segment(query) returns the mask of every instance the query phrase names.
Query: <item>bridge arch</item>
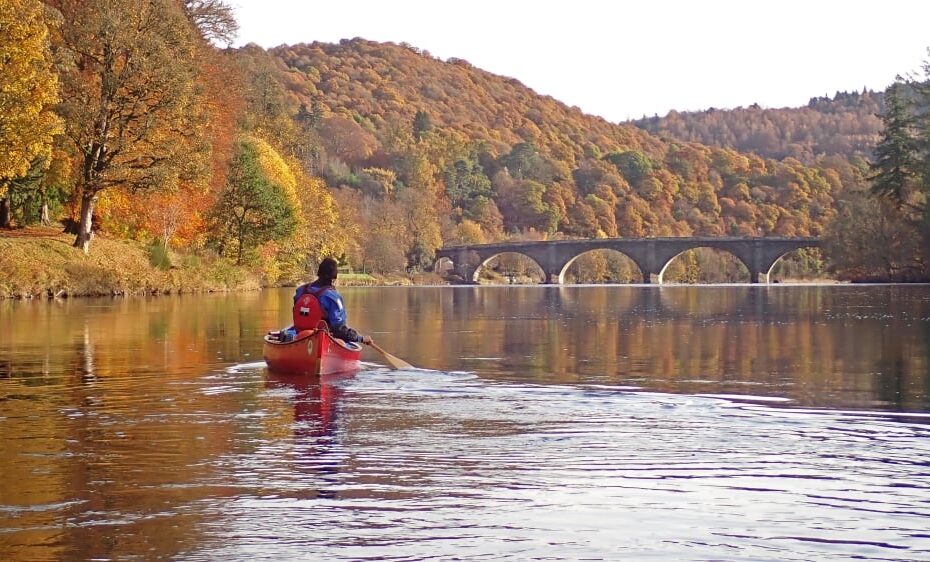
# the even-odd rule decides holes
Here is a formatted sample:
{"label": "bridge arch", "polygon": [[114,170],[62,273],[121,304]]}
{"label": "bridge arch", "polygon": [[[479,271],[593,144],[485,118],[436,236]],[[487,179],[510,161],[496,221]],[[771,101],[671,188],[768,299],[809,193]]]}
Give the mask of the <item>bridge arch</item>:
{"label": "bridge arch", "polygon": [[440,275],[450,271],[454,271],[454,267],[455,265],[451,257],[445,256],[440,256],[434,261],[433,268],[433,272]]}
{"label": "bridge arch", "polygon": [[523,252],[512,250],[503,250],[483,256],[472,272],[470,282],[475,283],[479,283],[480,275],[482,271],[486,268],[491,261],[502,256],[518,256],[525,259],[534,265],[538,269],[543,282],[546,282],[547,278],[546,270],[539,261],[532,256]]}
{"label": "bridge arch", "polygon": [[566,283],[566,275],[572,265],[576,263],[579,258],[590,255],[596,252],[602,252],[617,255],[633,265],[637,272],[635,272],[640,280],[644,280],[647,275],[640,263],[627,253],[617,249],[609,247],[600,247],[583,251],[578,253],[569,259],[560,269],[557,276],[558,284],[562,285]]}
{"label": "bridge arch", "polygon": [[754,279],[757,280],[757,276],[753,274],[752,265],[747,261],[746,257],[728,247],[721,247],[711,244],[691,247],[680,251],[668,258],[662,266],[657,276],[657,283],[661,284],[665,283],[665,276],[670,265],[683,255],[696,250],[707,249],[730,256],[741,266],[750,282],[755,282]]}
{"label": "bridge arch", "polygon": [[[785,260],[790,256],[799,254],[806,251],[812,250],[816,250],[822,259],[821,251],[815,246],[806,246],[787,250],[778,255],[774,259],[771,265],[765,273],[765,279],[770,282],[771,282],[776,274],[776,270],[781,266],[788,266]],[[783,272],[783,276],[794,277],[790,271],[786,272]],[[808,262],[808,266],[813,265]]]}

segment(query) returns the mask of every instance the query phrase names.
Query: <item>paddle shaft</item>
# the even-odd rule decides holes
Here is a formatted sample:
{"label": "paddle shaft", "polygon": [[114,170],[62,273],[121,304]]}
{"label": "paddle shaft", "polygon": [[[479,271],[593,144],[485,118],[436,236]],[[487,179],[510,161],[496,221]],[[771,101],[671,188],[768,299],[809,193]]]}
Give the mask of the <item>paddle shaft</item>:
{"label": "paddle shaft", "polygon": [[389,353],[373,342],[370,342],[369,345],[376,350],[382,354],[392,366],[396,369],[413,369],[414,367],[410,364],[395,356]]}

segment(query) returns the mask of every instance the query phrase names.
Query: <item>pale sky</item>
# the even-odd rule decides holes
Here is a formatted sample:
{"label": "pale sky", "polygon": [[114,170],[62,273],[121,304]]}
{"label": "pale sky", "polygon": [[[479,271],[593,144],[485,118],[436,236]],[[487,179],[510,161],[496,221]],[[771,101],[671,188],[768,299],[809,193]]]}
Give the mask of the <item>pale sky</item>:
{"label": "pale sky", "polygon": [[899,75],[919,70],[930,46],[930,3],[925,0],[744,0],[640,0],[635,2],[614,0],[454,0],[228,0],[236,9],[241,28],[237,45],[253,42],[264,47],[359,37],[375,41],[406,42],[444,60],[454,56],[495,74],[512,77],[538,92],[614,122],[677,110],[738,107],[758,103],[765,107],[801,106],[813,96],[832,95],[838,90],[883,89]]}

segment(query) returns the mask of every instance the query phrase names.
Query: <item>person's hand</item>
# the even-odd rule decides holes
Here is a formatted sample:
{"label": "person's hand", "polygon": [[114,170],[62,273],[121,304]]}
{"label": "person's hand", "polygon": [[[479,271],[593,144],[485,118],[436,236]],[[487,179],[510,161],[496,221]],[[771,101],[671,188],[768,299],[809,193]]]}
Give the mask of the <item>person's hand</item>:
{"label": "person's hand", "polygon": [[366,345],[370,345],[373,341],[371,337],[372,336],[364,335],[362,337],[362,343]]}

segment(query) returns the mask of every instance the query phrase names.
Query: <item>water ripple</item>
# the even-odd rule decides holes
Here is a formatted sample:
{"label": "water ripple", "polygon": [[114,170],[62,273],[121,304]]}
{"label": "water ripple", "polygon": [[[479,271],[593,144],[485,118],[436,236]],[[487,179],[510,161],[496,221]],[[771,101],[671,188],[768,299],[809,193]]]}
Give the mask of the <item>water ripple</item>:
{"label": "water ripple", "polygon": [[[925,522],[930,518],[930,428],[917,416],[894,416],[886,413],[798,409],[764,396],[672,395],[625,386],[491,382],[469,372],[391,371],[371,364],[355,376],[309,379],[272,376],[254,362],[192,377],[163,380],[150,376],[101,378],[31,389],[20,385],[2,402],[3,450],[15,452],[5,466],[33,482],[25,496],[0,495],[0,555],[28,536],[65,528],[86,537],[134,528],[146,536],[164,532],[184,560],[377,559],[427,560],[638,559],[816,560],[833,558],[930,560]],[[35,501],[64,480],[77,496]]]}

